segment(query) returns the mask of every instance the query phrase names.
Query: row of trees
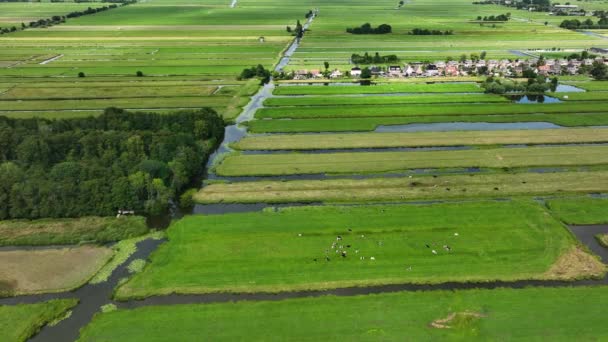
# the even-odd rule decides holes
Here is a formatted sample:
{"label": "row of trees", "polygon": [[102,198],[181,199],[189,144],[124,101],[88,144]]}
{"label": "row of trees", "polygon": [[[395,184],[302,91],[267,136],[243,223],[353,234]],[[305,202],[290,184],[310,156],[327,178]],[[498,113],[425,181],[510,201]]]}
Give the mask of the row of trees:
{"label": "row of trees", "polygon": [[347,33],[356,34],[385,34],[390,33],[392,32],[392,28],[390,25],[386,24],[382,24],[375,28],[372,27],[370,23],[366,23],[362,25],[363,26],[352,28],[347,28],[346,31]]}
{"label": "row of trees", "polygon": [[352,54],[351,59],[352,64],[379,64],[394,63],[399,62],[399,58],[395,55],[386,55],[382,56],[377,52],[372,56],[366,52],[364,55]]}
{"label": "row of trees", "polygon": [[567,20],[563,20],[559,27],[573,30],[580,29],[603,29],[608,28],[608,17],[603,17],[596,22],[595,24],[591,18],[581,21],[577,19]]}
{"label": "row of trees", "polygon": [[495,15],[481,17],[483,16],[479,16],[475,19],[478,21],[482,21],[499,22],[505,22],[510,20],[511,14],[512,13],[505,13],[507,14],[502,14],[494,16]]}
{"label": "row of trees", "polygon": [[536,75],[533,70],[529,69],[524,71],[524,77],[529,76],[527,82],[518,82],[513,80],[494,77],[488,77],[482,85],[486,93],[503,94],[513,92],[531,94],[542,94],[550,90],[555,91],[559,82],[556,77],[552,78],[548,83],[546,77],[541,75]]}
{"label": "row of trees", "polygon": [[240,80],[256,78],[256,77],[261,80],[261,84],[265,84],[269,82],[272,74],[270,70],[266,69],[263,65],[259,64],[253,67],[244,69],[238,78]]}
{"label": "row of trees", "polygon": [[134,210],[139,214],[162,214],[179,194],[203,173],[206,160],[223,138],[224,121],[216,112],[207,108],[164,115],[151,113],[132,113],[116,108],[108,108],[100,117],[52,120],[38,119],[11,119],[0,116],[0,219],[26,219],[116,215],[117,209]]}
{"label": "row of trees", "polygon": [[442,31],[440,30],[434,30],[424,29],[414,28],[413,30],[409,32],[409,34],[414,35],[453,35],[453,31],[451,30]]}

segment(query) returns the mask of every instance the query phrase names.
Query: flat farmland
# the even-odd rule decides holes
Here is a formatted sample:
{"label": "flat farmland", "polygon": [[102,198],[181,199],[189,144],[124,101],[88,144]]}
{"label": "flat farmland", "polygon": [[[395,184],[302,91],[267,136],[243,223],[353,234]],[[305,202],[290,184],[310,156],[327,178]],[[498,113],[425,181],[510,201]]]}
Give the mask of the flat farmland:
{"label": "flat farmland", "polygon": [[[128,298],[175,293],[247,292],[272,292],[397,283],[432,283],[448,281],[469,281],[561,278],[558,274],[565,274],[558,259],[578,249],[569,233],[539,205],[531,201],[483,202],[425,205],[318,207],[302,207],[252,213],[186,217],[172,225],[168,231],[169,241],[153,254],[151,264],[118,290],[118,298]],[[604,272],[604,267],[594,257],[584,257],[593,267],[594,272]],[[577,266],[572,263],[570,270],[577,274]]]}
{"label": "flat farmland", "polygon": [[[194,196],[194,200],[202,204],[227,203],[302,203],[371,202],[489,198],[505,198],[523,196],[550,196],[554,194],[584,194],[608,191],[608,173],[604,171],[583,172],[525,173],[503,174],[437,175],[413,175],[409,176],[360,179],[340,179],[244,182],[208,184]],[[605,201],[580,198],[579,201],[567,200],[550,201],[550,206],[561,220],[571,223],[600,223],[605,221],[606,213]]]}
{"label": "flat farmland", "polygon": [[436,168],[465,168],[469,167],[500,168],[596,165],[603,165],[608,164],[608,146],[560,146],[554,147],[497,148],[475,150],[407,152],[353,152],[314,154],[285,153],[277,154],[253,155],[234,154],[226,157],[216,169],[217,175],[228,176],[265,176],[276,175],[362,173],[377,173],[417,169]]}
{"label": "flat farmland", "polygon": [[[124,340],[135,341],[196,340],[202,335],[214,341],[252,340],[277,341],[293,340],[302,341],[315,341],[331,339],[366,341],[391,340],[470,340],[474,341],[501,340],[526,340],[540,336],[553,340],[602,340],[608,338],[608,328],[603,317],[604,309],[608,302],[608,287],[588,288],[541,288],[416,292],[406,292],[349,297],[326,296],[318,298],[293,299],[275,302],[244,302],[219,304],[159,306],[117,311],[98,315],[82,333],[79,342]],[[214,324],[200,324],[211,320]]]}
{"label": "flat farmland", "polygon": [[388,133],[366,133],[303,135],[291,134],[285,134],[249,136],[232,145],[235,149],[242,150],[305,150],[338,149],[371,148],[447,146],[501,145],[510,144],[558,144],[608,142],[608,128],[573,128],[571,129],[520,130],[492,131],[470,131],[436,132]]}
{"label": "flat farmland", "polygon": [[[296,7],[284,12],[270,11],[265,6],[242,6],[230,8],[230,2],[180,2],[150,1],[68,20],[66,24],[43,29],[29,29],[0,37],[5,48],[0,54],[0,77],[9,87],[1,87],[0,100],[0,113],[14,117],[44,116],[49,117],[74,116],[74,111],[89,111],[81,115],[98,114],[104,108],[112,106],[134,109],[152,109],[160,111],[178,108],[212,107],[229,119],[233,119],[257,88],[257,83],[234,80],[243,69],[260,64],[271,69],[292,38],[285,30],[285,25],[303,17],[304,9]],[[128,85],[139,71],[144,75],[138,78],[137,89]],[[48,84],[57,81],[52,88],[32,86],[31,81]],[[147,79],[161,82],[152,85]],[[62,4],[45,4],[59,8]],[[215,84],[205,84],[205,80],[212,80]],[[108,83],[104,85],[97,83],[101,80]],[[96,78],[90,84],[87,78]],[[73,88],[66,84],[73,82]]]}
{"label": "flat farmland", "polygon": [[85,283],[105,264],[109,261],[113,254],[111,249],[103,247],[83,246],[79,247],[54,249],[0,251],[0,283],[3,289],[11,295],[18,295],[67,291],[77,288]]}
{"label": "flat farmland", "polygon": [[347,132],[358,132],[373,131],[382,126],[441,123],[480,123],[551,123],[556,125],[569,127],[586,126],[603,126],[608,125],[608,113],[563,113],[559,114],[518,114],[496,115],[434,115],[416,116],[382,117],[340,118],[314,119],[266,120],[255,120],[246,123],[251,133],[282,133]]}
{"label": "flat farmland", "polygon": [[463,83],[439,83],[435,84],[415,83],[401,83],[381,84],[366,86],[355,86],[357,85],[345,86],[338,85],[332,86],[280,86],[275,88],[274,95],[327,95],[350,94],[373,94],[396,93],[480,93],[484,90],[474,83]]}

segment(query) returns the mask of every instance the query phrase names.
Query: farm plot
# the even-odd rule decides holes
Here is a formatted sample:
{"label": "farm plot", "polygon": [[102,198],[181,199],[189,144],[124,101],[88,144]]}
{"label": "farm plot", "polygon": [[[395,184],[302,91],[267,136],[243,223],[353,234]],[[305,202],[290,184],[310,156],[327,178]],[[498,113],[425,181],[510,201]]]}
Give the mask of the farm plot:
{"label": "farm plot", "polygon": [[293,133],[316,132],[355,132],[374,131],[380,126],[419,124],[464,122],[465,123],[524,123],[528,122],[547,123],[568,127],[587,126],[603,126],[608,125],[608,113],[577,114],[560,113],[562,114],[523,114],[501,115],[452,115],[446,116],[440,115],[384,117],[342,118],[316,119],[272,120],[255,120],[246,123],[251,133]]}
{"label": "farm plot", "polygon": [[[253,340],[284,340],[315,341],[329,339],[361,340],[366,341],[389,340],[524,340],[541,335],[553,340],[591,340],[608,338],[608,328],[603,319],[604,308],[608,302],[608,287],[588,288],[541,288],[452,291],[406,292],[350,297],[327,296],[319,298],[294,299],[276,302],[245,302],[218,304],[161,306],[116,311],[99,315],[83,330],[79,341],[111,341],[119,339],[134,341],[197,340],[201,335],[216,341]],[[200,324],[211,321],[215,324]],[[272,337],[267,336],[272,330]]]}
{"label": "farm plot", "polygon": [[395,93],[482,93],[484,90],[474,83],[439,83],[435,84],[413,83],[393,83],[389,84],[382,84],[366,86],[280,86],[274,89],[274,95],[328,95],[351,94],[372,94]]}
{"label": "farm plot", "polygon": [[[566,230],[539,205],[530,201],[478,202],[426,205],[319,207],[299,207],[253,213],[200,216],[189,216],[173,224],[168,231],[169,241],[153,254],[150,265],[117,290],[121,299],[175,293],[245,292],[272,292],[398,283],[435,283],[449,281],[470,281],[561,278],[565,271],[559,259],[574,252],[592,265],[593,273],[601,274],[605,269],[595,258],[579,250]],[[591,275],[572,263],[570,274]]]}
{"label": "farm plot", "polygon": [[405,170],[433,168],[464,168],[468,167],[501,168],[591,165],[603,165],[608,164],[608,146],[563,146],[555,147],[499,148],[476,150],[408,152],[357,152],[314,154],[296,154],[247,155],[233,154],[226,157],[216,169],[217,175],[228,176],[258,176],[275,175],[359,173],[376,173]]}
{"label": "farm plot", "polygon": [[375,104],[382,105],[390,104],[435,103],[507,103],[509,100],[502,96],[490,95],[417,95],[395,96],[387,96],[386,94],[379,96],[301,96],[273,98],[267,99],[264,103],[265,106],[270,107],[293,106],[317,106],[354,105],[373,105]]}
{"label": "farm plot", "polygon": [[547,202],[548,207],[554,212],[559,219],[569,224],[589,225],[592,224],[603,224],[608,223],[608,198],[583,198],[569,199],[553,199]]}
{"label": "farm plot", "polygon": [[[194,196],[194,200],[200,203],[290,203],[338,202],[399,201],[485,198],[499,198],[523,196],[537,196],[570,193],[578,193],[583,194],[608,191],[608,171],[594,171],[590,172],[575,172],[453,175],[393,177],[389,178],[307,180],[283,181],[264,181],[208,184]],[[569,223],[598,222],[605,220],[605,201],[582,199],[574,204],[569,200],[550,202],[550,206],[562,220]]]}
{"label": "farm plot", "polygon": [[26,341],[40,329],[45,325],[61,318],[66,312],[76,305],[78,301],[75,299],[62,299],[33,304],[21,304],[9,306],[0,306],[0,340],[8,342],[17,342]]}
{"label": "farm plot", "polygon": [[303,135],[287,134],[248,136],[231,146],[240,150],[306,150],[372,148],[412,147],[441,146],[501,145],[512,144],[564,144],[577,143],[608,142],[608,128],[572,128],[570,129],[521,130],[491,131],[470,131],[436,132],[390,133],[367,133]]}
{"label": "farm plot", "polygon": [[101,247],[83,246],[81,247],[54,249],[0,251],[0,285],[4,293],[10,295],[20,295],[53,292],[61,292],[71,290],[84,284],[105,264],[109,261],[113,253],[109,248]]}

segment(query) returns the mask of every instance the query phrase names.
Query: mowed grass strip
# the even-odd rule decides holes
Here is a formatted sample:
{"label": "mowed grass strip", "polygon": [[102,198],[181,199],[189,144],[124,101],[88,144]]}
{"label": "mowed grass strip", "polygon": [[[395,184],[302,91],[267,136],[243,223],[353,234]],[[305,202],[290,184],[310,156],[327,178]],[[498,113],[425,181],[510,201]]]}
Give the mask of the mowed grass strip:
{"label": "mowed grass strip", "polygon": [[500,123],[529,122],[547,122],[567,127],[608,125],[608,113],[584,113],[570,114],[564,113],[562,114],[524,114],[502,115],[480,115],[418,116],[382,117],[336,118],[314,119],[274,120],[254,120],[246,123],[251,133],[294,133],[317,132],[355,132],[372,131],[381,125],[400,125],[424,123],[477,122]]}
{"label": "mowed grass strip", "polygon": [[608,146],[560,146],[552,147],[502,148],[449,151],[401,152],[357,152],[310,154],[287,153],[258,155],[251,155],[233,154],[226,157],[216,169],[216,174],[224,176],[257,176],[272,175],[361,173],[375,173],[424,168],[449,168],[472,167],[497,168],[559,166],[590,165],[597,165],[608,164]]}
{"label": "mowed grass strip", "polygon": [[557,144],[603,142],[608,142],[608,128],[572,128],[570,129],[521,130],[489,131],[422,132],[402,133],[363,133],[345,134],[293,135],[248,136],[231,146],[240,150],[304,150],[327,149],[376,148],[405,147],[444,146],[515,144]]}
{"label": "mowed grass strip", "polygon": [[80,247],[55,249],[0,251],[0,288],[10,295],[20,295],[68,291],[76,288],[84,284],[105,264],[109,261],[113,253],[111,249],[103,247],[84,246]]}
{"label": "mowed grass strip", "polygon": [[391,84],[382,84],[366,86],[359,86],[357,85],[347,86],[280,86],[274,89],[274,94],[279,95],[325,95],[348,94],[370,94],[393,93],[466,93],[470,92],[477,93],[482,93],[483,89],[474,83],[440,83],[432,84],[410,83],[393,83]]}
{"label": "mowed grass strip", "polygon": [[[608,198],[593,198],[586,197],[582,198],[566,198],[554,199],[547,201],[547,205],[554,214],[561,220],[569,224],[589,225],[594,224],[604,224],[608,223]],[[598,191],[603,191],[600,184]],[[599,184],[606,181],[604,180],[599,180]]]}
{"label": "mowed grass strip", "polygon": [[45,325],[59,318],[67,311],[73,307],[78,303],[78,299],[58,299],[40,303],[30,304],[6,305],[0,306],[0,340],[7,342],[17,342],[26,341]]}
{"label": "mowed grass strip", "polygon": [[358,106],[333,106],[311,107],[275,108],[264,108],[257,111],[255,116],[260,119],[271,118],[275,119],[282,118],[302,119],[307,118],[347,118],[370,117],[381,117],[451,115],[494,115],[525,114],[576,113],[586,113],[605,112],[608,107],[608,102],[598,101],[584,102],[578,102],[543,104],[518,104],[514,103],[504,104],[436,104],[432,105],[424,104],[392,105]]}
{"label": "mowed grass strip", "polygon": [[608,303],[608,287],[547,288],[406,292],[347,297],[330,296],[262,302],[241,301],[236,303],[160,306],[151,306],[130,310],[119,310],[98,315],[82,330],[79,342],[124,340],[141,342],[176,340],[186,341],[197,340],[202,336],[212,341],[314,341],[327,340],[376,341],[380,340],[395,341],[413,340],[422,341],[444,341],[533,340],[542,336],[554,341],[595,340],[608,339],[608,327],[605,323],[605,308]]}
{"label": "mowed grass strip", "polygon": [[[432,177],[428,176],[419,176],[392,178],[275,181],[242,182],[206,185],[193,197],[196,202],[205,204],[216,203],[295,203],[330,202],[399,201],[487,197],[491,198],[515,196],[548,195],[559,193],[585,193],[608,191],[608,172],[602,171],[587,172],[529,173],[505,174],[453,175]],[[596,214],[601,218],[606,216],[599,205],[592,206],[594,209],[584,207],[585,200],[581,206],[574,206],[576,210],[572,209],[573,222],[581,222],[577,215],[585,211]],[[560,218],[569,221],[561,212],[570,213],[563,208],[560,213]],[[602,221],[600,218],[591,221]]]}
{"label": "mowed grass strip", "polygon": [[[272,292],[399,283],[436,283],[448,281],[467,281],[506,280],[561,277],[550,271],[560,257],[571,252],[576,247],[572,236],[538,204],[532,201],[493,202],[494,201],[424,205],[410,205],[297,207],[263,212],[186,217],[175,223],[168,230],[169,242],[163,245],[154,253],[148,266],[119,289],[117,294],[120,299],[177,293],[250,292]],[[591,257],[591,264],[596,265],[598,261]]]}
{"label": "mowed grass strip", "polygon": [[302,96],[271,98],[267,99],[264,103],[265,106],[273,107],[286,106],[311,106],[344,105],[361,105],[384,104],[432,103],[494,103],[501,102],[506,103],[510,101],[505,97],[496,95],[475,94],[459,95],[447,95],[449,94],[431,95],[382,96]]}

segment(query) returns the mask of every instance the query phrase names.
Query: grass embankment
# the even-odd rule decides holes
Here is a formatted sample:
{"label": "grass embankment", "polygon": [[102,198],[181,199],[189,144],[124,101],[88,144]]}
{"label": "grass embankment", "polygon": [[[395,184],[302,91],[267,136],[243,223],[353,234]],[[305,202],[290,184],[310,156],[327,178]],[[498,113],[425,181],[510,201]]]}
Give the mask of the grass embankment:
{"label": "grass embankment", "polygon": [[[169,242],[162,245],[152,256],[150,264],[116,292],[119,299],[176,293],[247,292],[272,292],[398,283],[435,283],[449,281],[471,281],[562,278],[569,278],[602,274],[604,268],[596,259],[577,248],[571,235],[538,204],[531,201],[479,202],[420,205],[350,206],[301,207],[250,213],[187,217],[173,224],[168,230]],[[573,253],[583,261],[565,265],[558,260]]]}
{"label": "grass embankment", "polygon": [[113,254],[111,248],[84,246],[75,248],[31,250],[5,251],[0,252],[0,295],[18,295],[44,293],[68,291],[79,287],[84,284],[100,269],[109,261]]}
{"label": "grass embankment", "polygon": [[502,115],[443,115],[388,117],[337,118],[321,119],[268,120],[255,120],[246,123],[251,133],[293,133],[316,132],[342,132],[355,131],[359,132],[372,131],[381,125],[399,125],[428,123],[473,122],[505,123],[524,122],[547,122],[567,127],[608,125],[608,114],[604,113],[578,114],[524,114]]}
{"label": "grass embankment", "polygon": [[[589,225],[596,224],[604,224],[608,223],[608,198],[596,198],[582,197],[580,198],[570,199],[566,198],[562,199],[554,199],[547,202],[549,208],[562,221],[569,224]],[[597,180],[600,188],[604,180]],[[596,191],[603,191],[601,188]]]}
{"label": "grass embankment", "polygon": [[497,105],[493,104],[435,104],[431,105],[425,104],[357,106],[335,106],[280,108],[264,108],[257,111],[255,117],[259,119],[271,118],[275,119],[284,118],[300,119],[309,118],[347,118],[370,117],[381,117],[451,115],[499,115],[522,114],[581,113],[599,113],[606,112],[608,102],[592,101],[588,102],[575,102],[544,104],[517,104],[513,103]]}
{"label": "grass embankment", "polygon": [[63,299],[61,300],[53,300],[46,302],[34,304],[21,304],[9,306],[0,306],[0,340],[7,342],[18,342],[25,341],[38,332],[40,328],[53,321],[61,318],[64,313],[73,307],[78,303],[78,299]]}
{"label": "grass embankment", "polygon": [[601,245],[608,248],[608,234],[604,234],[602,235],[598,235],[598,241],[599,241]]}
{"label": "grass embankment", "polygon": [[608,82],[596,81],[589,81],[587,82],[568,82],[568,84],[590,91],[608,91]]}
{"label": "grass embankment", "polygon": [[337,173],[366,173],[399,171],[411,169],[477,167],[494,168],[529,167],[592,165],[608,164],[608,146],[561,146],[553,147],[499,148],[451,151],[401,152],[356,152],[313,154],[286,153],[282,154],[248,155],[234,154],[227,156],[216,169],[217,175],[228,176],[252,176],[275,175]]}
{"label": "grass embankment", "polygon": [[536,173],[461,175],[453,175],[432,177],[428,176],[418,176],[394,178],[346,179],[243,182],[207,185],[194,196],[195,201],[202,203],[273,203],[330,202],[398,201],[460,198],[522,196],[533,195],[548,195],[558,193],[587,193],[601,191],[608,191],[608,172],[599,171],[597,172],[580,172]]}
{"label": "grass embankment", "polygon": [[249,302],[197,305],[153,306],[130,310],[119,310],[98,315],[82,332],[79,342],[124,340],[135,341],[198,340],[201,336],[214,341],[309,341],[332,340],[369,341],[401,341],[405,340],[426,341],[491,341],[548,339],[553,341],[592,340],[608,340],[608,326],[605,322],[605,308],[608,303],[608,287],[584,288],[544,288],[411,292],[406,292],[349,297],[328,296],[317,298],[293,299],[275,302]]}
{"label": "grass embankment", "polygon": [[394,96],[317,96],[295,97],[269,98],[264,103],[265,106],[273,107],[286,106],[324,106],[347,105],[368,105],[377,104],[381,105],[392,104],[417,104],[426,103],[430,104],[461,103],[509,103],[508,99],[504,97],[496,95],[477,94],[473,95],[452,94],[430,95],[420,94],[422,95]]}
{"label": "grass embankment", "polygon": [[120,241],[111,247],[113,248],[114,254],[113,258],[105,265],[97,273],[90,281],[91,284],[96,284],[104,282],[108,280],[114,270],[128,260],[128,258],[136,252],[138,243],[147,239],[154,239],[156,240],[164,238],[164,232],[151,232],[153,233],[138,237]]}
{"label": "grass embankment", "polygon": [[382,84],[366,86],[280,86],[275,88],[274,94],[279,95],[326,95],[349,94],[371,94],[394,93],[466,93],[471,92],[478,93],[482,93],[483,89],[478,85],[474,83],[438,83],[434,84],[412,83],[392,83],[390,84]]}
{"label": "grass embankment", "polygon": [[72,219],[45,219],[29,221],[25,220],[0,221],[0,245],[48,245],[75,244],[83,242],[94,243],[103,243],[116,241],[142,235],[148,231],[144,217],[134,216],[124,216],[119,218],[111,217],[88,217]]}
{"label": "grass embankment", "polygon": [[443,146],[480,145],[519,144],[557,144],[603,142],[608,142],[608,128],[573,128],[571,129],[520,130],[492,131],[465,131],[443,132],[380,133],[332,134],[308,135],[292,135],[248,136],[232,145],[235,149],[246,150],[304,150],[327,149],[374,148],[407,147]]}

